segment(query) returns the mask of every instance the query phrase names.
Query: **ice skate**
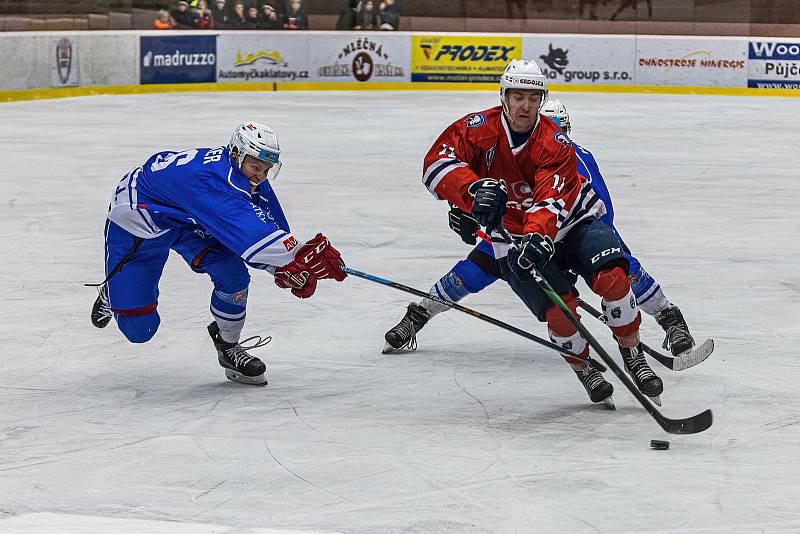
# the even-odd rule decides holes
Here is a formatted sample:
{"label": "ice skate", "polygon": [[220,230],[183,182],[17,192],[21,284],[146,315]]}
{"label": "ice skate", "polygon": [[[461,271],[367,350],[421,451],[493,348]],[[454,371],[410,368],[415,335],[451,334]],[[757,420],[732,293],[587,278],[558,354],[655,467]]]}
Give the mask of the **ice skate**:
{"label": "ice skate", "polygon": [[218,362],[225,370],[226,376],[229,380],[252,385],[266,385],[267,381],[265,376],[266,366],[261,360],[248,354],[247,350],[263,346],[272,341],[270,337],[262,339],[259,335],[244,340],[245,343],[254,339],[258,340],[252,345],[246,347],[239,343],[228,343],[221,339],[219,328],[216,322],[212,322],[207,327],[218,354]]}
{"label": "ice skate", "polygon": [[411,350],[416,350],[417,346],[416,339],[416,333],[423,328],[430,318],[430,313],[423,307],[414,303],[410,303],[407,308],[407,312],[399,323],[385,334],[385,345],[383,351],[384,354],[407,348]]}
{"label": "ice skate", "polygon": [[108,295],[108,288],[107,284],[103,284],[100,288],[98,296],[92,307],[91,316],[91,321],[94,326],[98,328],[105,328],[113,317],[112,311],[110,307]]}
{"label": "ice skate", "polygon": [[615,409],[612,396],[614,390],[612,384],[606,381],[599,369],[599,366],[595,360],[589,358],[589,364],[584,370],[574,370],[579,379],[589,395],[592,402],[597,403],[603,403],[608,409]]}
{"label": "ice skate", "polygon": [[646,362],[641,344],[633,348],[619,347],[625,366],[626,371],[633,378],[637,388],[659,406],[661,405],[660,396],[663,391],[663,385],[662,381],[653,371]]}
{"label": "ice skate", "polygon": [[671,351],[672,355],[676,357],[690,350],[695,346],[695,342],[689,331],[688,326],[679,308],[675,305],[671,305],[656,315],[655,318],[659,325],[664,329],[666,336],[662,346],[665,349]]}

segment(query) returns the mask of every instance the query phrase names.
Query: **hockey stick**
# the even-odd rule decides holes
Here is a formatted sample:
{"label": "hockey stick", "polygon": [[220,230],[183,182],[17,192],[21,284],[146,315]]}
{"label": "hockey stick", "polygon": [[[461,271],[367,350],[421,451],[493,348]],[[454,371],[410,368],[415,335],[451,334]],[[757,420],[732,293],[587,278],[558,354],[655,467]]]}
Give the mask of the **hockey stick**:
{"label": "hockey stick", "polygon": [[[664,366],[674,371],[679,371],[687,369],[696,365],[704,361],[710,356],[714,349],[714,340],[708,339],[700,345],[681,354],[674,357],[663,354],[650,347],[644,343],[641,343],[644,351]],[[580,307],[605,324],[605,318],[601,312],[578,297],[578,303]]]}
{"label": "hockey stick", "polygon": [[[544,339],[492,317],[484,314],[451,301],[446,300],[417,289],[389,280],[370,274],[347,267],[343,267],[344,272],[351,275],[386,286],[392,287],[399,290],[422,298],[426,298],[462,312],[535,342],[543,346],[579,359],[583,359],[580,355],[567,350],[552,342]],[[604,372],[607,370],[600,365],[600,371]]]}
{"label": "hockey stick", "polygon": [[[709,428],[714,420],[710,409],[694,416],[683,419],[671,419],[664,416],[645,395],[643,395],[594,337],[582,324],[563,301],[558,293],[554,291],[551,285],[538,269],[534,268],[533,276],[552,303],[558,307],[575,327],[582,336],[598,354],[604,362],[662,428],[666,432],[673,434],[692,434],[701,432]],[[497,230],[507,242],[510,247],[515,246],[511,237],[501,225]]]}
{"label": "hockey stick", "polygon": [[[702,362],[710,356],[714,349],[714,344],[713,340],[709,339],[699,346],[676,357],[669,356],[661,353],[650,347],[644,343],[641,343],[644,351],[664,366],[674,371],[680,371],[694,366]],[[602,313],[583,300],[579,298],[577,300],[580,307],[605,324],[606,320]],[[481,230],[477,230],[475,235],[490,244],[492,243],[491,237]]]}

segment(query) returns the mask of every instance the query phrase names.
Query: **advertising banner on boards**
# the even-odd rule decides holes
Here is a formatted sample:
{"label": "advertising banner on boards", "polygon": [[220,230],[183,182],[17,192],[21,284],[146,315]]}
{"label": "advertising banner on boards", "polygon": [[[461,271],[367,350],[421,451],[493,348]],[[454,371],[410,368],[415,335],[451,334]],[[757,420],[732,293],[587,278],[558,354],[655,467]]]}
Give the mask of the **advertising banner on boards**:
{"label": "advertising banner on boards", "polygon": [[505,67],[511,59],[522,59],[522,38],[513,36],[453,35],[412,35],[411,53],[412,71],[411,82],[497,82]]}
{"label": "advertising banner on boards", "polygon": [[325,82],[410,82],[410,35],[374,32],[361,35],[356,32],[340,34],[323,34],[307,41],[310,81]]}
{"label": "advertising banner on boards", "polygon": [[145,84],[200,83],[216,82],[216,36],[196,35],[178,35],[174,36],[140,36],[140,83]]}
{"label": "advertising banner on boards", "polygon": [[747,87],[747,42],[742,39],[705,37],[701,38],[687,37],[668,37],[637,36],[636,41],[636,83],[643,85],[678,86],[710,86]]}
{"label": "advertising banner on boards", "polygon": [[791,40],[783,39],[769,40],[759,39],[748,42],[748,87],[755,88],[781,88],[800,89],[800,40]]}
{"label": "advertising banner on boards", "polygon": [[270,32],[225,32],[218,37],[217,50],[217,81],[222,82],[282,82],[309,81],[310,69],[308,61],[308,37],[302,34],[283,34],[277,35]]}
{"label": "advertising banner on boards", "polygon": [[569,35],[534,35],[522,37],[523,57],[536,60],[551,83],[612,84],[634,84],[636,44],[633,36],[591,36]]}
{"label": "advertising banner on boards", "polygon": [[78,86],[80,82],[79,69],[79,57],[78,59],[79,42],[78,38],[74,36],[66,36],[62,37],[51,37],[49,49],[51,60],[51,87],[73,87]]}

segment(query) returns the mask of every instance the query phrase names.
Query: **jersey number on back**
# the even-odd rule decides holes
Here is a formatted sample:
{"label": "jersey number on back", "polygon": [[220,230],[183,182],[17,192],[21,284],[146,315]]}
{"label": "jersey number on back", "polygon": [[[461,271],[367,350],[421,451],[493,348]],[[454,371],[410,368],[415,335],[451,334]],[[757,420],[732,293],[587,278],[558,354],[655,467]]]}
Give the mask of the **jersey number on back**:
{"label": "jersey number on back", "polygon": [[198,151],[194,149],[181,152],[173,153],[165,157],[158,155],[156,159],[151,166],[151,171],[154,172],[160,171],[165,169],[174,163],[177,166],[185,165],[194,159],[198,153]]}

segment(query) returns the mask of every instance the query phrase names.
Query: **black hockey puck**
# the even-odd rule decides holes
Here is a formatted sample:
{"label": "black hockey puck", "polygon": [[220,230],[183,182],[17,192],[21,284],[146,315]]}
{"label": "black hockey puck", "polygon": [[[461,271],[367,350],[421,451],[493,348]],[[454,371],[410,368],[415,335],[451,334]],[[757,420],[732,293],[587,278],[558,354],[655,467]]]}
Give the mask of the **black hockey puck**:
{"label": "black hockey puck", "polygon": [[670,442],[669,441],[661,440],[651,440],[650,445],[651,448],[657,450],[668,450],[670,446]]}

